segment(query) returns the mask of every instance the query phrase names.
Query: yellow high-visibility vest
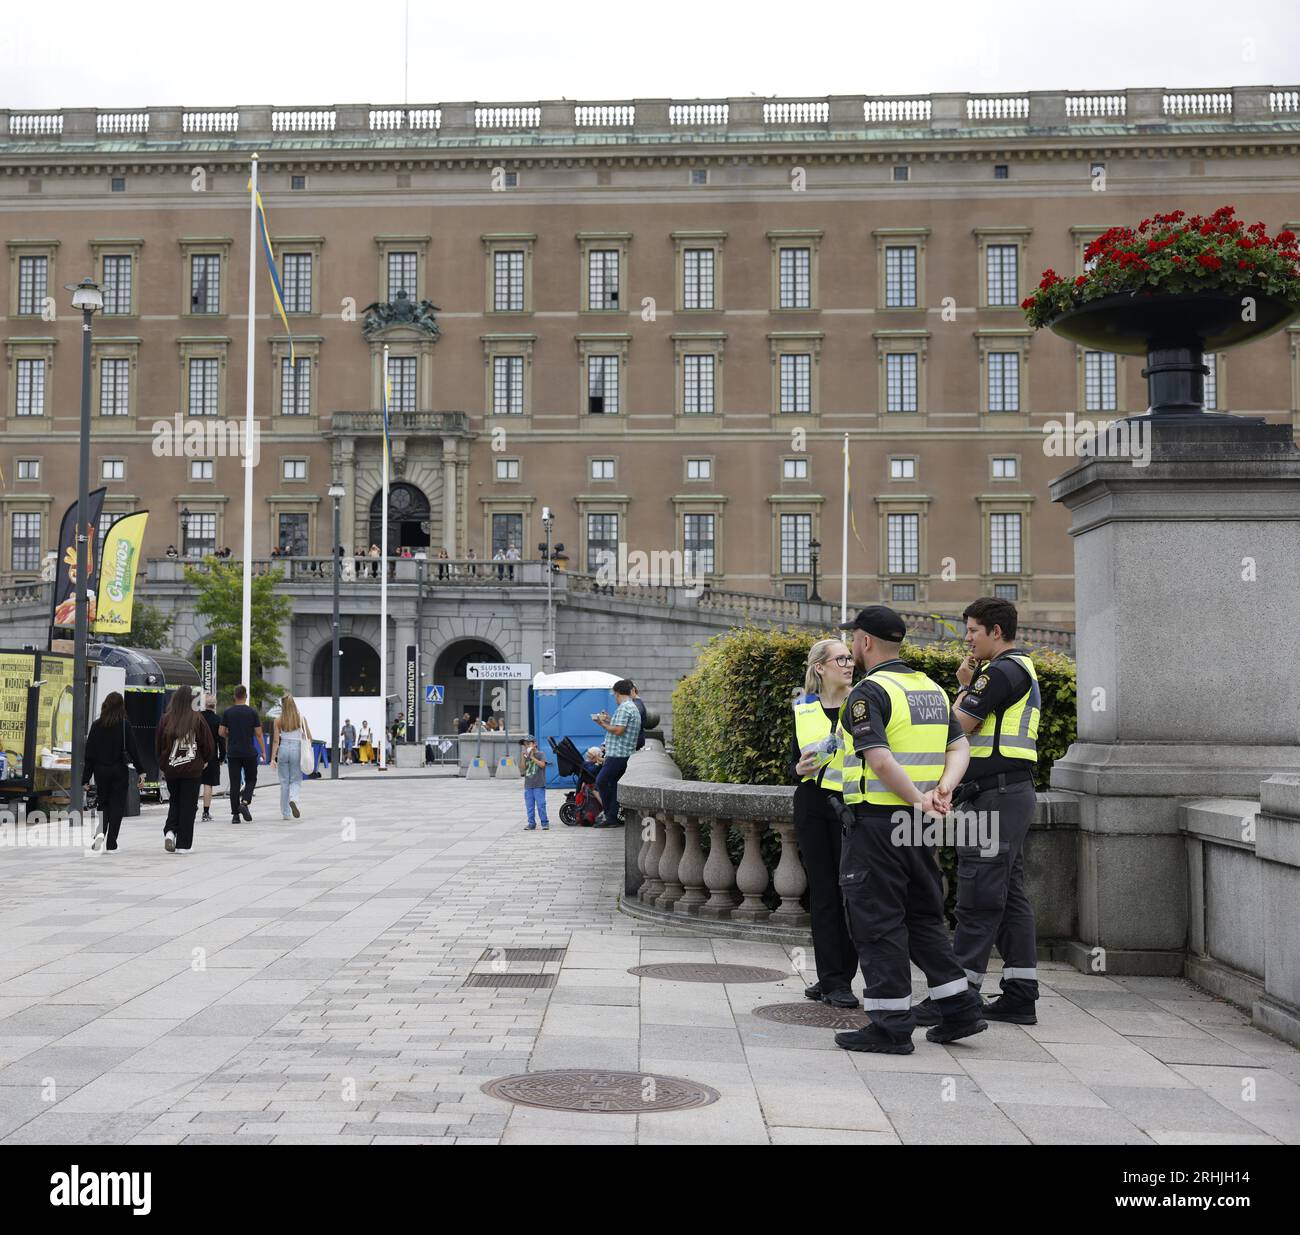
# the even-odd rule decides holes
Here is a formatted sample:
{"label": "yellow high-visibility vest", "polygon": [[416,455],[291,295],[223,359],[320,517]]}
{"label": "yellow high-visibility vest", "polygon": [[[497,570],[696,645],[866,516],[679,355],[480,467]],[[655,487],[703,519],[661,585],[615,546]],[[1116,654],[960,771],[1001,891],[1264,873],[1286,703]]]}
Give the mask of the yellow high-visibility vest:
{"label": "yellow high-visibility vest", "polygon": [[800,779],[814,781],[822,788],[832,792],[842,792],[846,779],[856,778],[860,774],[861,762],[838,722],[833,727],[816,693],[803,696],[794,706],[796,739],[801,755],[819,745],[833,730],[839,734],[842,744],[827,764],[814,773]]}
{"label": "yellow high-visibility vest", "polygon": [[[931,678],[918,671],[878,670],[869,675],[872,681],[878,682],[888,694],[891,706],[890,718],[884,735],[892,754],[920,793],[933,788],[943,775],[949,738],[950,712],[947,696]],[[843,795],[846,804],[909,805],[872,775],[865,761],[858,782],[847,786]],[[844,709],[839,724],[844,725]]]}
{"label": "yellow high-visibility vest", "polygon": [[1022,654],[1008,654],[1008,658],[1023,666],[1030,678],[1030,685],[1025,694],[999,714],[994,713],[986,717],[977,731],[969,735],[972,759],[991,757],[995,750],[1004,757],[1035,762],[1037,758],[1036,738],[1038,734],[1041,714],[1041,692],[1034,666],[1029,656]]}

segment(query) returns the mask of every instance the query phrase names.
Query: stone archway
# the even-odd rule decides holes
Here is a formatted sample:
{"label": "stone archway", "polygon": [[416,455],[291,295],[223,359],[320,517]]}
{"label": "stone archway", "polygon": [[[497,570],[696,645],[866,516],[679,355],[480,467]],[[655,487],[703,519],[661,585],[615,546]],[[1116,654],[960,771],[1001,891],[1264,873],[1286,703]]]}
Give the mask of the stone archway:
{"label": "stone archway", "polygon": [[[467,637],[454,640],[442,648],[436,660],[433,681],[444,686],[444,703],[438,712],[438,729],[444,732],[454,732],[455,722],[467,711],[475,718],[479,712],[479,683],[466,678],[466,666],[473,661],[502,663],[507,659],[495,645],[485,639]],[[491,712],[491,682],[485,694],[484,709],[485,715]]]}
{"label": "stone archway", "polygon": [[[430,541],[429,529],[432,516],[429,500],[422,490],[409,482],[398,482],[390,485],[388,511],[388,545],[390,555],[396,556],[404,548],[428,548]],[[371,544],[380,544],[382,533],[382,489],[371,499],[369,517],[369,535]]]}
{"label": "stone archway", "polygon": [[[340,640],[340,697],[363,695],[377,696],[379,692],[379,675],[380,665],[378,652],[367,641],[351,636],[342,636]],[[324,644],[313,657],[311,676],[313,696],[332,696],[332,678],[331,671],[332,641]]]}

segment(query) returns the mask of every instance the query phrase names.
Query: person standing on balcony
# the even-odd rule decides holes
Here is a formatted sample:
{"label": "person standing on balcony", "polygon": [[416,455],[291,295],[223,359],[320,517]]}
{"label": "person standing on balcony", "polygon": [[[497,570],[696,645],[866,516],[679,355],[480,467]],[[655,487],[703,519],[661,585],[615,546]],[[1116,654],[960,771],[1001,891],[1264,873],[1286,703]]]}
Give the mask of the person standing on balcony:
{"label": "person standing on balcony", "polygon": [[[1027,1025],[1036,1024],[1036,1002],[1038,997],[1036,921],[1025,887],[1023,851],[1037,804],[1034,777],[1042,693],[1029,652],[1014,645],[1019,616],[1013,602],[984,596],[971,603],[964,612],[968,656],[957,669],[958,690],[953,713],[969,738],[972,759],[952,801],[966,812],[997,819],[998,852],[993,858],[982,857],[979,847],[958,845],[958,894],[953,949],[974,992],[979,993],[994,943],[1003,961],[1000,995],[982,1009],[986,1019]],[[937,1014],[927,999],[915,1009],[918,1024],[937,1024]]]}
{"label": "person standing on balcony", "polygon": [[478,573],[477,566],[477,556],[474,548],[467,548],[465,555],[465,559],[469,564],[467,571],[469,578],[477,578]]}
{"label": "person standing on balcony", "polygon": [[617,793],[618,784],[626,770],[629,758],[634,753],[641,726],[640,714],[632,699],[633,684],[627,679],[620,679],[612,687],[618,705],[612,718],[604,710],[593,718],[609,735],[605,743],[605,758],[596,782],[596,789],[604,808],[604,819],[592,826],[617,827],[621,822]]}
{"label": "person standing on balcony", "polygon": [[512,583],[515,579],[515,569],[513,563],[521,561],[521,555],[519,550],[513,542],[510,542],[505,553],[505,559],[510,564],[507,568],[507,579]]}
{"label": "person standing on balcony", "polygon": [[[794,702],[794,728],[788,772],[799,780],[792,802],[796,839],[809,884],[809,907],[818,981],[805,988],[805,997],[841,1008],[856,1008],[859,1003],[851,988],[858,963],[857,951],[849,934],[840,887],[841,821],[835,807],[847,776],[861,768],[857,755],[845,748],[843,730],[839,727],[840,711],[853,682],[853,657],[842,640],[832,638],[815,641],[808,654],[803,693]],[[840,740],[833,752],[823,749],[833,735]]]}
{"label": "person standing on balcony", "polygon": [[439,581],[445,581],[449,575],[449,555],[445,546],[439,549],[437,557],[438,566],[437,569],[437,576]]}

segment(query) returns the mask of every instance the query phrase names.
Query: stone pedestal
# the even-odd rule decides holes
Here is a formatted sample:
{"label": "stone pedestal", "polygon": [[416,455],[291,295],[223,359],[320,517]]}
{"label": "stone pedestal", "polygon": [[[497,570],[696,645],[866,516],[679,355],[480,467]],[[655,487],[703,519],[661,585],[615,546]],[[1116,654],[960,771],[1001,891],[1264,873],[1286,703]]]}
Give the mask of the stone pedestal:
{"label": "stone pedestal", "polygon": [[1138,417],[1124,423],[1151,425],[1150,458],[1088,457],[1052,483],[1052,498],[1071,510],[1076,582],[1078,689],[1078,740],[1052,770],[1052,788],[1077,793],[1080,803],[1079,906],[1073,961],[1082,968],[1117,973],[1182,974],[1188,927],[1188,874],[1178,804],[1197,797],[1259,798],[1261,780],[1275,774],[1300,772],[1300,697],[1292,668],[1300,659],[1300,461],[1290,427],[1228,417],[1161,423]]}

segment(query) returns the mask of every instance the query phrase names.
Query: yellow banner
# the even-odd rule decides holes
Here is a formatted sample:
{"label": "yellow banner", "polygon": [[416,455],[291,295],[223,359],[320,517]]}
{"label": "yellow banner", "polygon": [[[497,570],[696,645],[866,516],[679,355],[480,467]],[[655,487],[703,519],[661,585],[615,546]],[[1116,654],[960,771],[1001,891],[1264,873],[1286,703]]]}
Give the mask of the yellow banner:
{"label": "yellow banner", "polygon": [[126,634],[131,628],[135,584],[148,512],[137,512],[121,518],[108,530],[100,551],[100,579],[95,619],[90,628],[96,633]]}

